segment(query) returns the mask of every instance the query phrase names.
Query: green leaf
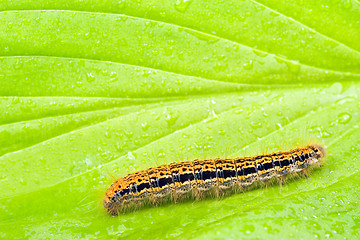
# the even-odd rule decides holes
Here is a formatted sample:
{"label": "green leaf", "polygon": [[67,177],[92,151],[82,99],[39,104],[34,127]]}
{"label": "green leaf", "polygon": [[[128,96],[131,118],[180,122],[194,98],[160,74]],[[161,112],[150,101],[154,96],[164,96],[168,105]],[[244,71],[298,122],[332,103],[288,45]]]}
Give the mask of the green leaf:
{"label": "green leaf", "polygon": [[[159,239],[169,238],[186,239],[231,239],[248,238],[270,239],[359,238],[360,146],[360,103],[360,3],[356,0],[286,1],[282,0],[210,1],[180,0],[135,1],[95,0],[2,0],[0,7],[0,238],[9,239],[76,239],[80,238]],[[109,216],[102,207],[102,199],[106,190],[115,179],[135,171],[176,161],[222,157],[237,157],[292,148],[314,141],[324,144],[328,152],[324,166],[314,172],[306,179],[298,179],[281,186],[271,186],[222,198],[176,204],[170,203],[154,208],[148,208],[114,217]]]}

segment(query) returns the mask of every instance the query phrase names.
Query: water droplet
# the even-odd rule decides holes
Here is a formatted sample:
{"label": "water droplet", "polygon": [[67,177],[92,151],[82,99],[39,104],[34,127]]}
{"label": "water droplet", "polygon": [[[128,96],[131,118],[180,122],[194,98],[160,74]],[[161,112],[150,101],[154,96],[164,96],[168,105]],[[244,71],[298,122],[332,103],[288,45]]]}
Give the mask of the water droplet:
{"label": "water droplet", "polygon": [[119,1],[117,7],[118,5],[118,9],[124,8],[125,6],[125,0],[121,0]]}
{"label": "water droplet", "polygon": [[226,131],[225,133],[225,130],[219,130],[218,133],[220,135],[225,135]]}
{"label": "water droplet", "polygon": [[177,0],[175,4],[175,9],[180,12],[183,13],[186,11],[192,1],[193,0]]}
{"label": "water droplet", "polygon": [[225,64],[222,62],[216,62],[215,66],[213,68],[216,72],[220,72],[224,71],[228,68],[228,64],[225,63]]}
{"label": "water droplet", "polygon": [[112,81],[113,82],[118,80],[117,77],[117,72],[113,71],[110,73],[111,82]]}
{"label": "water droplet", "polygon": [[91,32],[87,32],[86,34],[85,32],[84,39],[86,40],[90,39],[91,35]]}
{"label": "water droplet", "polygon": [[349,123],[352,117],[351,114],[344,112],[345,113],[340,113],[338,116],[338,120],[339,118],[338,122],[342,124],[346,124]]}
{"label": "water droplet", "polygon": [[109,132],[107,131],[105,131],[104,135],[106,138],[110,138],[111,136]]}
{"label": "water droplet", "polygon": [[286,64],[290,72],[294,73],[298,73],[300,70],[300,66],[299,61],[285,61]]}
{"label": "water droplet", "polygon": [[163,49],[164,51],[165,56],[171,56],[172,55],[174,51],[174,47],[170,46],[172,47],[166,47]]}
{"label": "water droplet", "polygon": [[194,142],[195,148],[198,150],[202,150],[202,145],[200,145]]}
{"label": "water droplet", "polygon": [[179,85],[183,85],[183,81],[179,79],[178,78],[175,82],[175,84]]}
{"label": "water droplet", "polygon": [[91,158],[86,157],[84,160],[84,162],[88,168],[92,166],[93,164],[93,160],[92,162]]}
{"label": "water droplet", "polygon": [[347,96],[345,97],[340,99],[336,101],[336,104],[341,105],[343,105],[350,102],[356,101],[356,98],[355,98],[351,96]]}
{"label": "water droplet", "polygon": [[182,136],[184,138],[189,139],[191,136],[189,134],[183,133]]}
{"label": "water droplet", "polygon": [[166,115],[165,119],[169,127],[170,127],[175,124],[175,123],[179,117],[179,115],[177,114],[173,114],[175,113],[171,114],[170,113]]}
{"label": "water droplet", "polygon": [[20,178],[20,184],[25,185],[26,185],[26,181],[22,178]]}
{"label": "water droplet", "polygon": [[19,59],[17,59],[15,64],[14,65],[14,69],[19,69],[23,67],[23,62]]}
{"label": "water droplet", "polygon": [[233,112],[236,114],[241,114],[243,111],[243,109],[238,109]]}
{"label": "water droplet", "polygon": [[95,81],[95,77],[93,73],[88,73],[87,76],[87,81],[91,83],[91,82]]}
{"label": "water droplet", "polygon": [[[107,161],[110,161],[116,158],[115,154],[114,156],[110,151],[106,151],[102,153],[99,155]],[[88,167],[92,167],[89,165],[92,164],[92,160],[91,162],[89,158],[86,158],[84,161]]]}
{"label": "water droplet", "polygon": [[205,119],[205,122],[210,123],[208,122],[212,122],[218,119],[219,117],[215,112],[214,110],[210,111],[209,110],[209,115],[207,119]]}
{"label": "water droplet", "polygon": [[131,138],[133,136],[133,132],[129,131],[128,132],[125,128],[124,131],[124,133],[126,137]]}
{"label": "water droplet", "polygon": [[261,122],[253,122],[253,120],[250,124],[250,126],[254,129],[261,128],[262,126]]}
{"label": "water droplet", "polygon": [[135,156],[134,156],[133,152],[128,152],[127,157],[129,160],[135,160]]}
{"label": "water droplet", "polygon": [[78,87],[82,87],[83,85],[84,84],[80,81],[78,81],[74,84]]}
{"label": "water droplet", "polygon": [[212,147],[209,143],[208,145],[204,145],[203,149],[206,151],[210,150]]}
{"label": "water droplet", "polygon": [[161,149],[157,155],[158,158],[165,158],[166,155],[164,151]]}
{"label": "water droplet", "polygon": [[248,63],[244,63],[243,66],[245,70],[251,70],[253,67],[253,62],[251,59]]}
{"label": "water droplet", "polygon": [[332,134],[328,131],[327,130],[322,128],[318,128],[317,130],[319,131],[319,137],[326,138],[332,137],[331,136]]}
{"label": "water droplet", "polygon": [[145,122],[141,124],[143,131],[145,131],[151,126],[146,122]]}
{"label": "water droplet", "polygon": [[244,224],[243,232],[244,230],[246,234],[250,234],[255,231],[255,227],[252,225],[246,224],[245,226]]}
{"label": "water droplet", "polygon": [[17,97],[13,97],[12,100],[12,104],[16,104],[20,102],[20,99]]}

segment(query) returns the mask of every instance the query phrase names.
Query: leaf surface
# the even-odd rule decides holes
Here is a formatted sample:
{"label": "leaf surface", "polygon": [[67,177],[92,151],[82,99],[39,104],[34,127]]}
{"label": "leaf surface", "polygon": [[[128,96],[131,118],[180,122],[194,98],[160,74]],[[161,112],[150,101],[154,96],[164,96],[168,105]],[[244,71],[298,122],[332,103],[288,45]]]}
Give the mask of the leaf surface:
{"label": "leaf surface", "polygon": [[[317,238],[359,238],[359,195],[360,103],[360,6],[358,1],[285,1],[265,0],[227,1],[163,0],[157,1],[71,0],[46,1],[2,0],[0,7],[0,237],[7,239],[17,238],[22,239],[54,238],[58,239],[91,238],[163,239],[167,237],[187,239],[289,238],[308,239]],[[176,204],[171,203],[155,208],[147,208],[115,217],[108,216],[101,205],[106,190],[115,179],[131,172],[177,161],[222,157],[238,157],[293,148],[314,141],[324,144],[328,152],[324,166],[311,174],[309,178],[293,180],[282,186],[270,186],[222,198]]]}

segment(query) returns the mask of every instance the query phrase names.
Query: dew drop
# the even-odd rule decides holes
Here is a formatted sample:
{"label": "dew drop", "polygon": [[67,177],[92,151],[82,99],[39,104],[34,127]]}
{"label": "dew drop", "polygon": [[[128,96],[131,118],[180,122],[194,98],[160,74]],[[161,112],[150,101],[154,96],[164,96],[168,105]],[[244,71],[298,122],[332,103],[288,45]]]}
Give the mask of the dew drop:
{"label": "dew drop", "polygon": [[297,73],[300,71],[300,65],[298,61],[285,61],[286,64],[290,72]]}
{"label": "dew drop", "polygon": [[174,82],[178,85],[183,85],[183,81],[179,79]]}
{"label": "dew drop", "polygon": [[198,144],[199,143],[194,142],[194,145],[197,150],[202,150],[202,145]]}
{"label": "dew drop", "polygon": [[355,98],[351,96],[347,96],[345,97],[340,99],[336,101],[336,104],[341,105],[343,105],[350,102],[356,101],[356,98]]}
{"label": "dew drop", "polygon": [[146,122],[145,122],[141,124],[143,131],[145,131],[151,126]]}
{"label": "dew drop", "polygon": [[118,8],[120,9],[125,7],[125,0],[120,0],[118,3]]}
{"label": "dew drop", "polygon": [[106,138],[110,138],[111,136],[109,132],[107,131],[105,131],[104,135]]}
{"label": "dew drop", "polygon": [[183,133],[182,136],[184,138],[188,139],[192,136],[186,133]]}
{"label": "dew drop", "polygon": [[179,117],[179,115],[175,114],[167,114],[165,118],[166,121],[169,127],[173,126]]}
{"label": "dew drop", "polygon": [[175,9],[180,12],[183,13],[186,11],[192,1],[193,0],[177,0],[175,4]]}
{"label": "dew drop", "polygon": [[325,129],[319,129],[319,131],[320,137],[324,138],[328,138],[331,137],[331,133]]}
{"label": "dew drop", "polygon": [[20,102],[20,99],[17,97],[13,97],[12,100],[12,104],[16,104]]}
{"label": "dew drop", "polygon": [[251,122],[250,125],[253,129],[261,128],[262,126],[261,122]]}
{"label": "dew drop", "polygon": [[251,70],[253,67],[253,62],[251,59],[248,63],[244,63],[243,66],[245,70]]}
{"label": "dew drop", "polygon": [[14,65],[14,69],[19,69],[23,67],[23,62],[21,60],[17,59],[16,63]]}
{"label": "dew drop", "polygon": [[95,77],[93,73],[88,73],[87,76],[87,81],[91,83],[91,82],[95,81]]}
{"label": "dew drop", "polygon": [[221,62],[217,62],[213,68],[215,71],[219,73],[219,72],[223,72],[224,71],[228,68],[228,64]]}
{"label": "dew drop", "polygon": [[26,181],[22,178],[20,178],[20,184],[25,185],[26,185]]}
{"label": "dew drop", "polygon": [[346,112],[342,113],[341,112],[338,116],[338,120],[339,118],[338,122],[341,124],[345,124],[349,123],[352,117],[351,114],[350,114]]}
{"label": "dew drop", "polygon": [[203,149],[206,151],[210,150],[212,147],[209,143],[208,145],[204,145]]}
{"label": "dew drop", "polygon": [[128,152],[127,157],[129,160],[135,160],[135,156],[134,156],[133,152]]}
{"label": "dew drop", "polygon": [[226,131],[225,133],[225,130],[219,130],[218,133],[220,135],[225,135]]}
{"label": "dew drop", "polygon": [[158,158],[165,158],[166,155],[164,151],[162,150],[161,149],[157,155]]}
{"label": "dew drop", "polygon": [[78,87],[82,87],[83,85],[84,84],[80,81],[78,81],[74,84]]}
{"label": "dew drop", "polygon": [[88,32],[84,34],[84,39],[86,40],[90,39],[91,35],[91,32]]}
{"label": "dew drop", "polygon": [[133,136],[133,132],[132,131],[128,131],[125,129],[124,128],[124,133],[126,137],[131,138]]}

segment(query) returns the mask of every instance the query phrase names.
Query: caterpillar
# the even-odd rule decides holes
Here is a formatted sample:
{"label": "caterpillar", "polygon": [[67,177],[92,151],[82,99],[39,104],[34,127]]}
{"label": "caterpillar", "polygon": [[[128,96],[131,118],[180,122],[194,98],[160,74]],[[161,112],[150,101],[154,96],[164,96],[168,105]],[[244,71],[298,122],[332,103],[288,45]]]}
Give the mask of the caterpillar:
{"label": "caterpillar", "polygon": [[301,173],[306,176],[310,169],[317,166],[321,166],[322,160],[325,155],[325,150],[322,146],[315,144],[311,144],[306,146],[287,151],[273,153],[248,157],[229,159],[220,159],[198,160],[172,163],[132,173],[115,181],[106,192],[103,202],[105,209],[112,215],[117,215],[121,212],[141,206],[147,203],[155,206],[164,201],[169,200],[176,202],[189,197],[200,199],[207,195],[214,195],[219,196],[225,192],[237,192],[238,189],[242,190],[247,189],[260,183],[265,183],[275,179],[282,183],[286,177],[297,176]]}

